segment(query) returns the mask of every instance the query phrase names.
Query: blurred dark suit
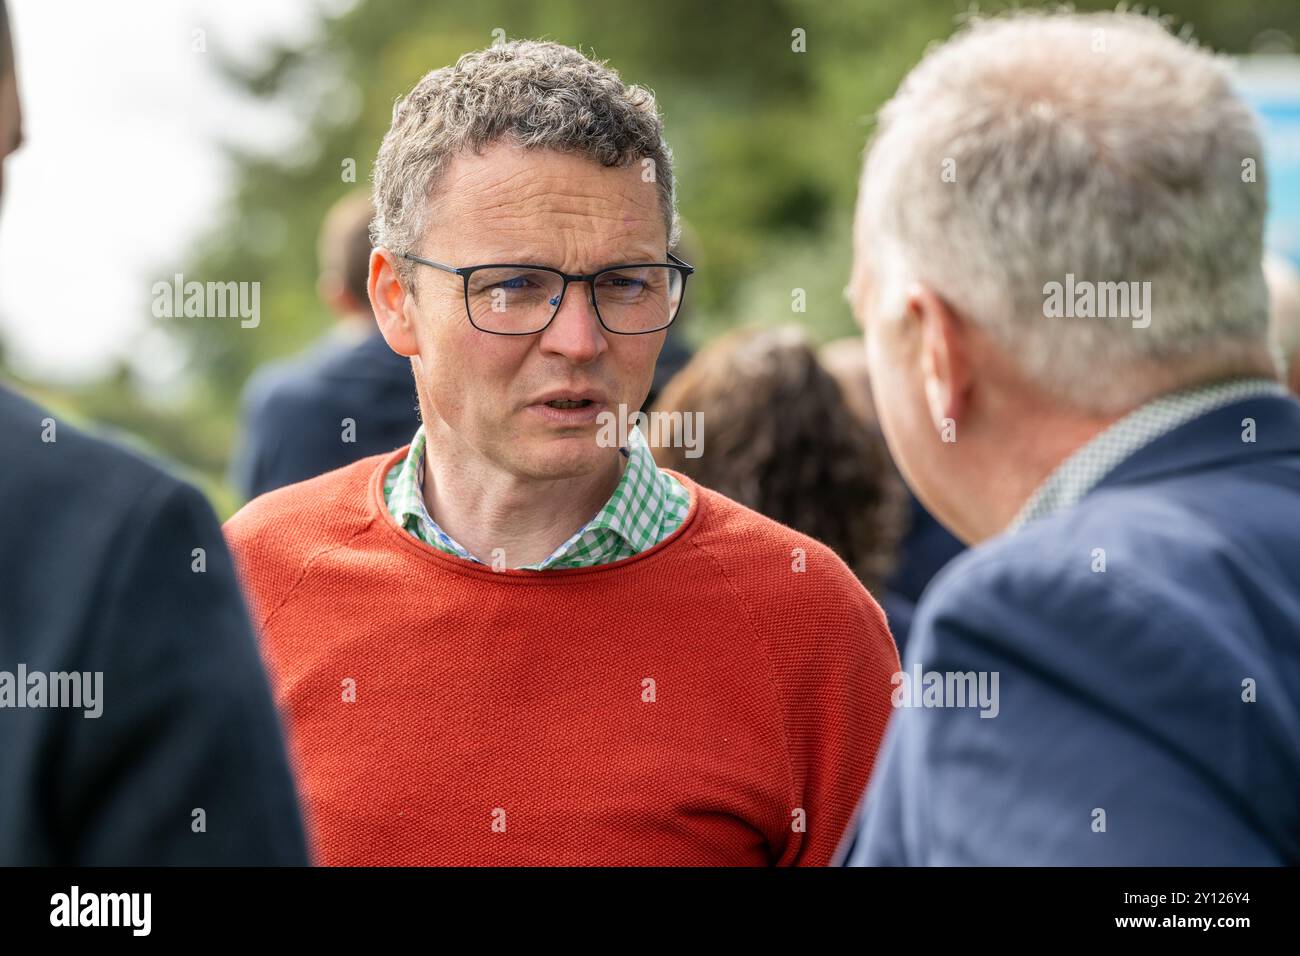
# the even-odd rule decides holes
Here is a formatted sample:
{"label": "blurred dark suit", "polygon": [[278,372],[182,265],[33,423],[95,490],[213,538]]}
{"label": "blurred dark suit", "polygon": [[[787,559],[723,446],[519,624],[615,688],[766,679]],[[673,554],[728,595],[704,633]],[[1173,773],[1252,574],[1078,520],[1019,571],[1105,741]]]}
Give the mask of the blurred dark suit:
{"label": "blurred dark suit", "polygon": [[898,547],[896,568],[886,583],[886,590],[881,602],[886,611],[900,654],[904,655],[916,606],[929,583],[952,559],[965,550],[965,546],[937,521],[909,490],[910,518],[908,529]]}
{"label": "blurred dark suit", "polygon": [[[417,402],[409,359],[393,352],[374,326],[362,339],[345,340],[331,335],[299,357],[258,370],[245,390],[242,414],[242,444],[232,465],[232,483],[247,498],[324,473],[364,457],[395,449],[409,443],[419,424]],[[354,442],[344,441],[344,419],[355,421]]]}
{"label": "blurred dark suit", "polygon": [[[134,455],[54,421],[52,436],[45,411],[0,387],[0,671],[7,688],[0,697],[0,865],[287,865],[308,863],[304,835],[279,724],[228,552],[212,509],[196,490]],[[102,672],[102,696],[94,708],[32,707],[31,674]]]}

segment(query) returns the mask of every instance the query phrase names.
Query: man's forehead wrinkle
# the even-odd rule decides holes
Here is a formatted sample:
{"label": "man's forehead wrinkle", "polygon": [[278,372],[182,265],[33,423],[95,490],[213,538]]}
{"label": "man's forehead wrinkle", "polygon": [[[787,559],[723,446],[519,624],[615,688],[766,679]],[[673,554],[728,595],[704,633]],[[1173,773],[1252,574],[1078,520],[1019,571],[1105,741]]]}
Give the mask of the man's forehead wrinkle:
{"label": "man's forehead wrinkle", "polygon": [[629,212],[657,210],[656,197],[645,197],[632,190],[621,188],[614,191],[598,187],[593,181],[553,174],[523,174],[506,178],[489,192],[489,201],[494,204],[507,203],[521,204],[532,203],[562,212],[576,211],[597,214],[613,211],[621,218]]}
{"label": "man's forehead wrinkle", "polygon": [[601,219],[602,228],[593,229],[593,216],[565,216],[562,221],[551,220],[544,236],[539,236],[536,228],[527,221],[516,218],[495,219],[487,217],[480,221],[476,236],[483,243],[477,246],[479,257],[486,256],[494,261],[520,261],[585,273],[629,261],[659,261],[664,252],[647,235],[644,229],[628,228],[621,220]]}
{"label": "man's forehead wrinkle", "polygon": [[582,274],[632,261],[663,261],[666,233],[660,191],[653,181],[646,182],[639,166],[603,167],[580,156],[545,150],[530,152],[507,143],[482,151],[455,155],[429,200],[424,239],[445,251],[435,255],[461,266],[491,262],[528,262]]}
{"label": "man's forehead wrinkle", "polygon": [[465,163],[457,180],[457,187],[461,189],[472,188],[499,189],[517,188],[521,185],[525,186],[537,178],[537,169],[515,163],[505,163],[486,160]]}
{"label": "man's forehead wrinkle", "polygon": [[560,229],[592,230],[608,228],[608,224],[616,224],[618,231],[632,233],[655,221],[618,202],[578,195],[569,196],[553,194],[532,197],[504,196],[495,198],[475,212],[475,220],[479,223],[496,223],[500,226],[526,229],[543,227],[549,231]]}
{"label": "man's forehead wrinkle", "polygon": [[[603,245],[619,242],[627,242],[653,249],[657,247],[657,234],[651,239],[651,232],[663,231],[656,221],[619,214],[612,210],[583,211],[569,210],[547,210],[541,213],[511,202],[499,202],[477,212],[457,230],[463,238],[479,240],[498,238],[503,245],[516,245],[522,242],[530,246],[549,243],[559,236],[565,236],[565,244],[596,243]],[[434,225],[427,235],[447,234],[448,222]]]}
{"label": "man's forehead wrinkle", "polygon": [[[590,191],[582,186],[586,182],[598,181],[616,186],[619,201],[657,206],[660,200],[654,182],[645,183],[636,167],[592,167],[588,162],[562,162],[558,164],[520,156],[510,151],[503,151],[487,156],[459,156],[453,162],[444,187],[452,196],[472,191],[499,191],[526,196],[570,192],[575,195],[588,195]],[[611,170],[622,175],[609,176],[601,174]]]}

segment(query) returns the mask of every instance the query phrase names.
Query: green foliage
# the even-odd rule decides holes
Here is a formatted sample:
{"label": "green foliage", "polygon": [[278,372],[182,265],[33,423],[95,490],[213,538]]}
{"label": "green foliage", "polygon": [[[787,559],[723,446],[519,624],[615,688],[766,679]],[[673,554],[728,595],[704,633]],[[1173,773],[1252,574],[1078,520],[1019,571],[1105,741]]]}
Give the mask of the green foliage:
{"label": "green foliage", "polygon": [[[390,123],[392,103],[428,71],[492,42],[494,28],[511,37],[553,38],[611,62],[627,80],[656,90],[676,156],[681,210],[698,238],[698,273],[692,280],[688,337],[698,343],[737,323],[803,321],[822,339],[853,331],[842,293],[849,271],[849,225],[859,163],[872,115],[931,42],[945,38],[968,8],[961,0],[751,0],[627,2],[464,0],[363,0],[346,13],[324,22],[316,40],[301,48],[275,50],[254,71],[237,67],[213,50],[228,81],[249,97],[271,101],[304,122],[304,134],[293,147],[273,155],[243,155],[227,148],[238,175],[224,214],[181,262],[162,264],[159,275],[262,283],[261,326],[245,330],[236,322],[174,323],[191,354],[189,397],[162,410],[138,397],[122,380],[61,397],[96,419],[136,432],[219,487],[232,440],[240,388],[258,365],[301,349],[331,321],[315,298],[315,240],[322,214],[345,192],[367,184],[378,143]],[[1171,5],[1206,43],[1239,52],[1266,26],[1300,34],[1300,8],[1291,0],[1260,0],[1249,5],[1190,0]],[[791,289],[806,290],[807,313],[791,313]],[[792,30],[806,31],[806,53],[792,51]],[[342,166],[355,159],[357,185],[343,181]],[[219,503],[227,511],[232,501],[224,491]]]}

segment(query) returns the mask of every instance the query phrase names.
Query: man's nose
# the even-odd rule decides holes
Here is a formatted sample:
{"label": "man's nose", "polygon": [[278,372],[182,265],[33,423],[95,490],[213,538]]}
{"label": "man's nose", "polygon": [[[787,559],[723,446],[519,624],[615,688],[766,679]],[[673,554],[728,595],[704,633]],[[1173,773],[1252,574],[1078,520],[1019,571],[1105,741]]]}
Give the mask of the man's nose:
{"label": "man's nose", "polygon": [[586,283],[571,283],[566,292],[552,321],[541,335],[540,347],[542,351],[560,355],[576,364],[583,364],[591,361],[608,349],[608,343],[593,304],[591,286]]}

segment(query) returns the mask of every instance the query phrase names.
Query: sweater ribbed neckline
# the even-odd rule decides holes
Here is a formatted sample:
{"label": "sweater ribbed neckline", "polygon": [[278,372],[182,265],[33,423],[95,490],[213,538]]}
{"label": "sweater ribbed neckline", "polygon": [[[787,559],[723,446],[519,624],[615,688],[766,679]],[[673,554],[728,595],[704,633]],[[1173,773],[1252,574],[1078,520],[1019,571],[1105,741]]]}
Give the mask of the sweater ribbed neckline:
{"label": "sweater ribbed neckline", "polygon": [[662,469],[681,482],[690,494],[690,509],[679,527],[664,539],[648,549],[617,561],[589,567],[536,570],[511,569],[495,571],[489,566],[447,554],[417,539],[397,524],[385,505],[383,495],[383,477],[408,449],[406,445],[381,459],[368,478],[366,498],[367,528],[378,526],[381,534],[391,536],[399,546],[408,552],[451,572],[510,585],[533,585],[559,582],[592,575],[616,573],[638,562],[653,560],[680,541],[692,535],[698,523],[701,511],[707,507],[700,486],[685,476],[670,469]]}

